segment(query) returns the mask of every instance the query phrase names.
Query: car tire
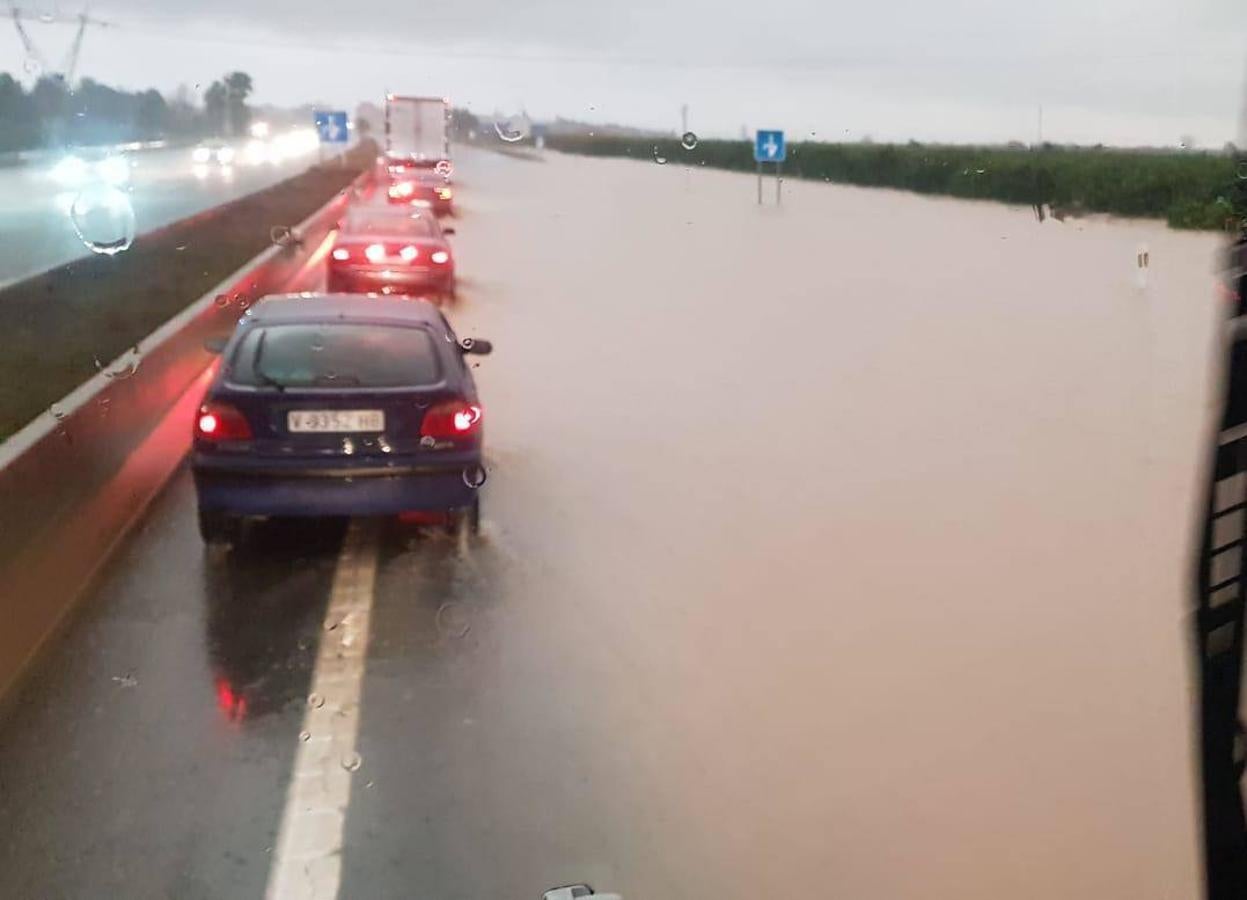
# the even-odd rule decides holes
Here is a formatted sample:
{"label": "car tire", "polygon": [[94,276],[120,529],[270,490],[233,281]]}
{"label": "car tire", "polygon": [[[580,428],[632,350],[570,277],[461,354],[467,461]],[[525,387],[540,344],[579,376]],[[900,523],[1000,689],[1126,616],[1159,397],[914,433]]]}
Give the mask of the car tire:
{"label": "car tire", "polygon": [[198,522],[200,534],[205,544],[210,545],[230,547],[238,544],[241,538],[242,524],[238,517],[211,510],[205,510],[201,508],[198,512]]}

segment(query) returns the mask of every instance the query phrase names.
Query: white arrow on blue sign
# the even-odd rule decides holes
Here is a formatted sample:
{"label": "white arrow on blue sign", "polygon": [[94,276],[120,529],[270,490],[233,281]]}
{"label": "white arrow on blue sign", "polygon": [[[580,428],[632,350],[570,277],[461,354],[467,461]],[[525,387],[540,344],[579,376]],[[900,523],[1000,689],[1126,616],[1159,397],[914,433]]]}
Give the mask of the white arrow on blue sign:
{"label": "white arrow on blue sign", "polygon": [[786,148],[783,130],[760,130],[756,132],[754,149],[755,161],[762,162],[783,162],[786,158]]}
{"label": "white arrow on blue sign", "polygon": [[347,143],[349,139],[349,133],[347,121],[347,113],[343,111],[318,111],[313,114],[320,141],[324,143]]}

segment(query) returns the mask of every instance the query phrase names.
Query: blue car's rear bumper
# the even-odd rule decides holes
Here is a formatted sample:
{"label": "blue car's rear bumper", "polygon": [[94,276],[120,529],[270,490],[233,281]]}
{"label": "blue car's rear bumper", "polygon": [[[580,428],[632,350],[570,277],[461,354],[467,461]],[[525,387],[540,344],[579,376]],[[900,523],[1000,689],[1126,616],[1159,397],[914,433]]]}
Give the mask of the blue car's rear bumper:
{"label": "blue car's rear bumper", "polygon": [[323,516],[388,515],[411,511],[442,511],[470,505],[479,493],[470,485],[480,461],[466,461],[447,466],[396,467],[391,470],[372,469],[303,471],[278,469],[254,471],[231,470],[196,460],[192,467],[200,508],[241,516]]}

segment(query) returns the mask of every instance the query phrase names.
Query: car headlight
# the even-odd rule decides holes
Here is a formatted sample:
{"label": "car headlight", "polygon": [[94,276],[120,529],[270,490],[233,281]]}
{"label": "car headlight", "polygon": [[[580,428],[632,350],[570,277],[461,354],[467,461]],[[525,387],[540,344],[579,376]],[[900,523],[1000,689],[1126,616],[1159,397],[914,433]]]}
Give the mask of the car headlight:
{"label": "car headlight", "polygon": [[96,170],[101,179],[107,183],[114,186],[126,183],[130,175],[130,167],[128,161],[122,156],[109,156],[97,163]]}
{"label": "car headlight", "polygon": [[61,159],[51,170],[51,177],[63,185],[70,186],[79,184],[86,178],[88,170],[87,165],[80,157],[70,155]]}
{"label": "car headlight", "polygon": [[195,163],[205,163],[209,161],[211,157],[211,152],[209,148],[205,147],[196,147],[192,153],[192,158]]}

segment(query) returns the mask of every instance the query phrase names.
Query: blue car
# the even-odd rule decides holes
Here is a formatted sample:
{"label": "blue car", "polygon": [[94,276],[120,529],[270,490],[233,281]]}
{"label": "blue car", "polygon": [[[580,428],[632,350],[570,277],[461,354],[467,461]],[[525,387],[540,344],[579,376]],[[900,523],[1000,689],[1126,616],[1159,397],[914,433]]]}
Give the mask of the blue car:
{"label": "blue car", "polygon": [[209,543],[235,543],[245,519],[254,517],[384,515],[411,512],[446,512],[453,525],[475,530],[479,522],[479,488],[485,479],[482,463],[483,412],[465,355],[490,353],[488,340],[458,340],[439,308],[425,300],[399,296],[304,294],[268,297],[253,305],[220,350],[224,359],[195,417],[192,463],[202,537]]}

